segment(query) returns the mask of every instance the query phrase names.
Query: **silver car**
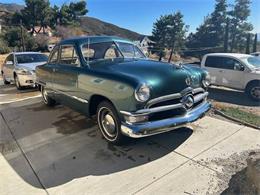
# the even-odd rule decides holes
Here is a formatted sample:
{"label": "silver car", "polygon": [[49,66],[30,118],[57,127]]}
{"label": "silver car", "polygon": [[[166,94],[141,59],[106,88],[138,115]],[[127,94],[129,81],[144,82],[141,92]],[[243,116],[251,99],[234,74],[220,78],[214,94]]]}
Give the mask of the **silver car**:
{"label": "silver car", "polygon": [[37,52],[14,52],[10,54],[9,54],[5,61],[4,62],[2,70],[2,73],[4,84],[9,84],[10,82],[14,82],[16,86],[19,90],[26,86],[29,87],[35,87],[35,81],[36,77],[35,74],[35,70],[36,66],[41,65],[47,62],[48,58],[47,56],[41,53]]}

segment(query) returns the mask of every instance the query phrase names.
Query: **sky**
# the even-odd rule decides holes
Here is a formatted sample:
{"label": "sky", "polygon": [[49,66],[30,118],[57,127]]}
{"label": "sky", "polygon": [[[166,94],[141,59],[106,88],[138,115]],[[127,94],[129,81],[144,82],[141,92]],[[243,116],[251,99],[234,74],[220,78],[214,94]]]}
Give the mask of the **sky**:
{"label": "sky", "polygon": [[[184,19],[185,23],[189,26],[189,32],[195,32],[197,27],[203,22],[205,16],[211,13],[214,9],[215,0],[87,0],[87,5],[89,12],[87,15],[119,26],[143,34],[150,35],[152,31],[153,24],[161,15],[173,13],[179,11],[184,15]],[[249,20],[254,26],[253,33],[260,33],[260,0],[251,0],[251,15]],[[60,5],[64,3],[68,3],[74,0],[50,0],[51,4]],[[1,3],[11,3],[24,4],[24,0],[0,0]],[[228,0],[228,4],[233,4],[235,0]]]}

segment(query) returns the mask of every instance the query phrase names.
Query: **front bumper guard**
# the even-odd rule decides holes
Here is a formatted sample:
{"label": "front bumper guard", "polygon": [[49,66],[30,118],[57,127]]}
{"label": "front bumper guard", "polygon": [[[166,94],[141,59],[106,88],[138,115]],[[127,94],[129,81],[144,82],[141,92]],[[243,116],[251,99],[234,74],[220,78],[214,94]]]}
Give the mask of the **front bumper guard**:
{"label": "front bumper guard", "polygon": [[177,128],[179,128],[197,120],[203,117],[207,111],[211,108],[211,104],[206,101],[202,103],[202,104],[195,108],[187,112],[185,115],[156,121],[151,121],[138,124],[138,123],[134,124],[122,123],[121,128],[122,133],[127,136],[134,138],[138,138],[157,134],[173,130]]}

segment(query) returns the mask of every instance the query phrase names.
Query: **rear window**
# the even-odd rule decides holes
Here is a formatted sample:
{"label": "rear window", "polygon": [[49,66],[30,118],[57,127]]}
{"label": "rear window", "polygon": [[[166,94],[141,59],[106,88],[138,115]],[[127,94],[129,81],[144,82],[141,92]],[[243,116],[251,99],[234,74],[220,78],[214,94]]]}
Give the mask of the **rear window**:
{"label": "rear window", "polygon": [[16,54],[18,55],[14,55],[16,56],[16,60],[18,64],[28,63],[41,62],[47,62],[48,58],[46,55],[42,54]]}

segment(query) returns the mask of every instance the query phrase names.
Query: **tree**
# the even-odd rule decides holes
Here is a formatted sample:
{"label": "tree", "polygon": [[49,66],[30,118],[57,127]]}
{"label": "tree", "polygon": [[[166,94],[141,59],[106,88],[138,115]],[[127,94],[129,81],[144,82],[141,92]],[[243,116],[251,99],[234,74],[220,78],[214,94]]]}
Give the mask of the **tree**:
{"label": "tree", "polygon": [[[45,29],[48,25],[49,25],[52,17],[52,14],[49,1],[47,0],[25,0],[25,8],[21,10],[21,14],[16,14],[14,20],[16,20],[16,22],[18,22],[17,20],[22,19],[23,23],[24,24],[26,28],[31,30],[31,34],[36,33],[36,34],[40,32],[43,28],[43,33]],[[40,26],[40,28],[37,32],[35,29],[36,26]]]}
{"label": "tree", "polygon": [[86,1],[80,1],[78,2],[71,2],[68,6],[67,4],[63,4],[59,9],[59,7],[55,5],[52,9],[53,17],[52,22],[52,26],[61,25],[71,25],[76,24],[77,21],[80,16],[84,16],[88,11],[86,7]]}
{"label": "tree", "polygon": [[247,20],[250,15],[250,0],[235,0],[235,5],[233,9],[229,13],[230,18],[231,16],[231,23],[230,28],[231,42],[230,46],[231,48],[231,52],[236,51],[240,51],[244,49],[246,42],[247,38],[247,34],[252,30],[253,30],[253,27]]}
{"label": "tree", "polygon": [[213,12],[209,15],[205,17],[204,22],[203,24],[199,26],[196,30],[196,33],[192,33],[188,36],[187,43],[187,47],[195,48],[208,47],[222,47],[224,43],[224,35],[226,23],[227,9],[227,5],[226,0],[216,0],[215,8]]}
{"label": "tree", "polygon": [[185,34],[187,31],[187,27],[184,22],[183,20],[183,16],[180,12],[176,12],[178,13],[168,15],[167,35],[166,40],[167,38],[167,46],[169,50],[170,48],[170,55],[168,61],[169,62],[170,62],[173,54],[173,52],[175,49],[179,49],[178,50],[184,46]]}
{"label": "tree", "polygon": [[[21,36],[20,29],[19,27],[11,27],[4,33],[3,38],[6,42],[8,45],[8,47],[13,48],[16,50],[21,50],[22,46],[22,40]],[[30,36],[27,32],[26,29],[23,28],[23,34],[25,42],[25,50],[35,50],[36,48],[34,37]]]}
{"label": "tree", "polygon": [[163,15],[165,16],[162,16],[158,19],[156,21],[153,25],[152,35],[152,39],[155,43],[154,47],[155,49],[154,53],[157,53],[159,56],[159,61],[161,61],[165,54],[163,49],[167,47],[166,41],[167,31],[167,26],[169,23],[168,19],[169,19],[167,15]]}

